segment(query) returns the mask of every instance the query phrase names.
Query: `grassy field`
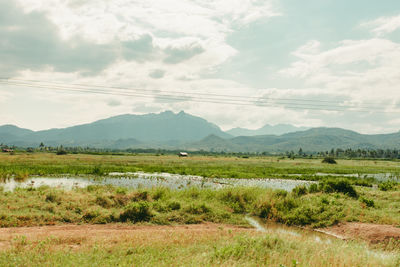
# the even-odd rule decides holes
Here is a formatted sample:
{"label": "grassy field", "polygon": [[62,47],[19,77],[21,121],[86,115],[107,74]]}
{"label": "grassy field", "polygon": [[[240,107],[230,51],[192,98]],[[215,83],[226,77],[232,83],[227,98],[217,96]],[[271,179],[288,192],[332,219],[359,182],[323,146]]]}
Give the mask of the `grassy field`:
{"label": "grassy field", "polygon": [[[249,158],[200,156],[185,158],[174,156],[139,155],[123,156],[85,155],[58,155],[45,153],[18,154],[0,154],[0,176],[4,179],[14,178],[22,180],[31,175],[53,176],[72,175],[98,177],[113,172],[163,172],[198,175],[209,177],[252,178],[258,177],[320,180],[319,184],[296,188],[292,192],[257,188],[228,188],[217,190],[193,188],[178,190],[163,188],[141,189],[130,189],[107,186],[91,186],[66,190],[44,186],[37,188],[19,188],[11,192],[0,189],[0,227],[12,227],[66,225],[119,225],[145,227],[167,227],[164,225],[222,225],[210,235],[200,231],[187,235],[191,231],[173,232],[166,238],[164,229],[157,235],[151,230],[141,236],[115,236],[113,240],[88,239],[84,236],[80,239],[48,236],[31,240],[23,235],[14,237],[7,248],[1,248],[2,241],[0,236],[0,266],[91,266],[95,265],[108,266],[151,266],[155,265],[168,266],[176,264],[187,266],[257,266],[261,265],[280,266],[400,266],[400,243],[388,243],[372,247],[361,241],[352,242],[333,239],[322,243],[308,236],[294,236],[273,232],[266,234],[250,231],[246,216],[293,226],[312,228],[324,227],[343,222],[363,222],[400,226],[400,186],[395,183],[382,183],[371,188],[371,184],[379,182],[371,179],[363,186],[362,178],[352,179],[344,177],[315,176],[316,173],[347,174],[387,173],[398,176],[400,163],[393,161],[371,161],[339,160],[337,165],[322,164],[320,159],[280,159],[272,157]],[[245,231],[224,230],[225,225],[247,227]]]}
{"label": "grassy field", "polygon": [[19,154],[11,155],[3,153],[0,157],[0,177],[5,178],[12,176],[25,177],[29,175],[61,175],[65,174],[78,175],[94,175],[98,176],[114,172],[133,172],[137,171],[152,172],[163,172],[196,175],[207,177],[234,178],[287,178],[294,179],[298,178],[315,180],[324,178],[313,176],[318,173],[347,174],[390,173],[400,178],[400,162],[394,161],[348,160],[338,160],[338,165],[325,164],[321,163],[321,159],[280,159],[276,157],[254,157],[246,158],[215,156],[191,156],[187,158],[180,158],[174,155],[157,156],[153,155],[129,155],[125,156],[72,154],[59,156],[55,154],[47,153]]}
{"label": "grassy field", "polygon": [[307,266],[358,266],[367,267],[386,266],[395,267],[400,265],[400,258],[397,251],[384,251],[380,249],[372,249],[362,242],[348,242],[335,239],[317,242],[314,238],[306,236],[294,236],[282,233],[260,233],[252,231],[242,231],[221,226],[216,229],[206,229],[202,231],[189,227],[183,231],[178,230],[150,228],[144,230],[124,231],[124,235],[113,235],[98,234],[88,237],[82,236],[78,233],[73,236],[54,236],[46,239],[17,236],[12,240],[11,248],[5,251],[0,251],[0,266],[6,266],[269,266],[284,267]]}

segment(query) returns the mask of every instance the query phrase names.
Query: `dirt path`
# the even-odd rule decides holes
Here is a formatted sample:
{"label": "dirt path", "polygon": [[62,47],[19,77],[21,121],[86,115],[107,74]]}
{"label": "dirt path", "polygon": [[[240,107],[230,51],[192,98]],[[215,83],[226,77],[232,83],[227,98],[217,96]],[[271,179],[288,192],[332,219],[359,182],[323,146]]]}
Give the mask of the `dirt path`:
{"label": "dirt path", "polygon": [[7,228],[0,228],[0,251],[11,247],[15,247],[15,243],[22,242],[33,244],[43,241],[50,241],[56,246],[68,246],[71,248],[75,248],[96,243],[105,244],[114,244],[122,242],[129,242],[133,245],[154,244],[162,242],[177,243],[191,242],[205,238],[220,238],[220,236],[237,234],[241,232],[256,232],[252,229],[229,225],[205,223],[206,224],[173,226],[148,226],[126,225],[113,224],[101,225],[69,225],[53,226],[31,227]]}
{"label": "dirt path", "polygon": [[342,239],[362,239],[374,244],[387,242],[391,239],[400,240],[400,228],[395,226],[389,225],[383,225],[363,223],[353,222],[351,223],[342,223],[335,226],[330,227],[326,228],[318,229],[318,231],[335,236]]}

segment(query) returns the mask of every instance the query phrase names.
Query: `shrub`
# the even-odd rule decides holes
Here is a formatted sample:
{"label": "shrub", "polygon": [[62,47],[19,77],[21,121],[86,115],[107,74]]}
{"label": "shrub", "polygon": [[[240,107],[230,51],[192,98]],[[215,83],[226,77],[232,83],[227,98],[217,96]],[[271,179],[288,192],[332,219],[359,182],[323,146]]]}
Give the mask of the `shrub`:
{"label": "shrub", "polygon": [[56,154],[59,155],[66,155],[67,153],[67,151],[63,150],[58,150]]}
{"label": "shrub", "polygon": [[241,213],[245,212],[248,208],[249,204],[251,204],[254,200],[254,192],[248,189],[234,189],[230,188],[223,192],[221,196],[221,200],[228,203],[235,213]]}
{"label": "shrub", "polygon": [[333,164],[337,164],[336,160],[332,157],[325,157],[322,161],[322,163]]}
{"label": "shrub", "polygon": [[362,197],[360,200],[361,203],[363,203],[368,207],[375,207],[375,204],[373,200],[364,198]]}
{"label": "shrub", "polygon": [[394,189],[398,184],[397,182],[389,181],[385,181],[387,182],[383,182],[378,185],[378,188],[382,191],[389,191]]}
{"label": "shrub", "polygon": [[266,202],[264,202],[257,205],[255,212],[256,210],[256,215],[260,217],[261,218],[267,219],[271,219],[273,216],[272,208],[273,208],[271,204]]}
{"label": "shrub", "polygon": [[97,196],[95,202],[98,205],[105,208],[109,208],[113,206],[114,203],[111,201],[109,197],[105,196]]}
{"label": "shrub", "polygon": [[96,166],[92,169],[91,174],[100,176],[104,175],[104,171],[102,170],[100,166]]}
{"label": "shrub", "polygon": [[169,194],[169,190],[168,188],[160,187],[162,188],[158,188],[153,192],[152,197],[154,200],[158,200],[168,195]]}
{"label": "shrub", "polygon": [[304,195],[308,193],[308,191],[307,187],[303,185],[298,185],[300,186],[296,186],[292,191],[292,193],[296,196],[300,196]]}
{"label": "shrub", "polygon": [[319,186],[321,191],[328,193],[334,193],[332,192],[342,193],[354,198],[358,197],[358,195],[355,189],[350,183],[350,182],[346,180],[341,179],[339,180],[328,180],[321,182]]}
{"label": "shrub", "polygon": [[83,221],[89,222],[93,220],[99,216],[100,216],[100,212],[97,210],[89,210],[87,211],[86,211],[82,217],[85,220]]}
{"label": "shrub", "polygon": [[120,220],[123,222],[130,221],[135,223],[136,222],[145,221],[149,221],[152,216],[152,214],[150,206],[148,202],[142,201],[140,202],[130,203],[130,204],[126,206],[125,210],[120,215]]}
{"label": "shrub", "polygon": [[176,201],[171,201],[173,202],[168,203],[168,208],[172,210],[177,210],[181,209],[181,205],[180,203]]}
{"label": "shrub", "polygon": [[192,204],[186,208],[186,212],[190,213],[191,214],[197,214],[197,215],[206,213],[210,212],[211,209],[205,204],[204,203],[200,204],[195,203],[197,204]]}
{"label": "shrub", "polygon": [[48,194],[47,193],[45,200],[47,202],[59,203],[60,201],[59,196],[57,196],[57,194],[53,192],[52,192]]}
{"label": "shrub", "polygon": [[309,193],[315,193],[320,191],[318,187],[318,184],[314,183],[310,185],[308,189]]}
{"label": "shrub", "polygon": [[128,191],[127,188],[122,187],[118,187],[116,190],[116,193],[121,195],[125,195],[127,192]]}

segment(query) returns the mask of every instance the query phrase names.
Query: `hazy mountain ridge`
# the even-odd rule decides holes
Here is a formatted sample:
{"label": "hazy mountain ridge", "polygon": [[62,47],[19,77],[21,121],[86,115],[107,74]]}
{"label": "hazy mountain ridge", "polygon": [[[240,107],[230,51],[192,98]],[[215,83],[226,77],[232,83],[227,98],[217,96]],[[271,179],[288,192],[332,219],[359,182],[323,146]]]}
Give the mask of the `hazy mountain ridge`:
{"label": "hazy mountain ridge", "polygon": [[136,148],[151,148],[174,149],[237,152],[275,152],[296,151],[300,148],[307,152],[327,151],[333,148],[372,149],[400,149],[400,133],[369,135],[362,134],[352,131],[339,128],[314,128],[307,130],[288,133],[280,135],[233,136],[224,132],[217,126],[201,118],[182,112],[176,114],[169,111],[157,114],[133,115],[126,114],[97,121],[92,123],[74,126],[63,129],[53,129],[36,132],[11,125],[0,126],[0,143],[25,147],[31,146],[36,147],[42,142],[47,145],[54,146],[62,145],[67,146],[87,146],[101,148],[119,149]]}
{"label": "hazy mountain ridge", "polygon": [[[87,124],[79,125],[62,129],[53,129],[36,132],[8,125],[0,126],[0,142],[18,145],[26,145],[37,146],[40,142],[44,142],[49,145],[89,145],[100,146],[103,144],[108,147],[112,142],[126,140],[131,140],[131,143],[145,143],[153,144],[164,143],[175,143],[188,142],[202,139],[212,134],[226,138],[232,137],[224,132],[216,125],[208,122],[202,118],[193,116],[183,112],[175,114],[170,111],[157,114],[133,115],[127,114],[104,119]],[[132,138],[137,141],[132,142]]]}
{"label": "hazy mountain ridge", "polygon": [[302,127],[298,127],[291,125],[287,124],[283,124],[271,125],[267,124],[259,129],[253,130],[242,128],[234,128],[227,131],[226,132],[234,136],[248,136],[267,135],[280,135],[292,132],[303,131],[307,130],[310,128]]}

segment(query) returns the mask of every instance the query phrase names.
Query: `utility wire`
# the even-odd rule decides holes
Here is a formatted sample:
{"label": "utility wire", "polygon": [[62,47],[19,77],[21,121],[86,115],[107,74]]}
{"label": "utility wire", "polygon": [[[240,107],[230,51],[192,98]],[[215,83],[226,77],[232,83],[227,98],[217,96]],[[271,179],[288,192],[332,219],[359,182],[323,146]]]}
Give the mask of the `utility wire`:
{"label": "utility wire", "polygon": [[[272,107],[283,107],[292,109],[307,110],[332,111],[338,111],[365,112],[388,113],[381,110],[372,110],[370,107],[368,110],[354,109],[356,107],[346,106],[341,106],[334,108],[330,108],[332,106],[300,103],[278,103],[279,105],[272,103],[267,104],[262,98],[258,98],[258,100],[249,101],[236,99],[227,99],[204,97],[178,96],[161,94],[155,90],[151,91],[146,91],[143,93],[114,91],[108,91],[113,87],[101,87],[104,88],[108,88],[109,90],[103,90],[90,88],[86,88],[82,85],[78,86],[60,86],[61,83],[53,83],[58,85],[57,86],[49,84],[39,84],[38,81],[31,83],[26,80],[19,80],[19,82],[15,79],[0,79],[0,84],[15,86],[21,86],[25,87],[46,89],[70,92],[77,92],[93,94],[115,95],[145,98],[155,98],[173,101],[184,101],[208,103],[223,104],[249,106]],[[221,97],[226,95],[217,95]],[[200,95],[206,95],[205,93]],[[21,82],[26,81],[28,82]]]}
{"label": "utility wire", "polygon": [[[184,95],[189,93],[181,91],[167,91],[151,89],[137,88],[120,87],[110,86],[92,85],[84,84],[69,84],[57,82],[53,82],[40,80],[29,80],[19,79],[0,77],[0,81],[10,81],[21,82],[38,83],[52,85],[58,85],[72,87],[83,87],[92,89],[95,88],[111,89],[115,90],[134,91],[156,93],[162,93],[173,94]],[[253,99],[258,101],[261,100],[289,101],[319,103],[317,102],[326,103],[331,103],[336,106],[341,104],[342,102],[335,101],[329,100],[307,99],[284,98],[262,97],[249,96],[231,95],[216,94],[210,93],[205,93],[191,92],[190,94],[191,96],[196,95],[211,97],[219,97],[233,99],[237,98],[241,100],[244,98]],[[368,106],[357,106],[360,108],[375,108]],[[374,105],[378,103],[364,103],[367,104]],[[348,106],[343,106],[345,107],[354,108],[354,106]]]}
{"label": "utility wire", "polygon": [[[223,99],[219,98],[182,96],[163,94],[158,94],[146,92],[142,93],[130,92],[117,92],[110,90],[93,89],[85,88],[74,87],[64,86],[55,86],[40,84],[33,84],[18,82],[5,82],[0,80],[0,83],[5,84],[19,86],[37,87],[38,88],[48,89],[67,90],[81,92],[89,92],[109,94],[116,94],[126,96],[141,96],[158,97],[168,98],[172,100],[177,100],[188,101],[192,99],[196,100],[207,101],[222,101],[225,103],[233,104],[238,103],[247,103],[255,105],[270,103],[261,98],[260,100],[253,100],[251,101],[247,100],[231,99],[227,98]],[[293,103],[281,103],[282,101],[272,104],[287,104],[291,105],[312,107],[337,108],[336,106],[330,106],[319,104]],[[353,108],[355,107],[349,106],[340,106],[340,108]]]}

